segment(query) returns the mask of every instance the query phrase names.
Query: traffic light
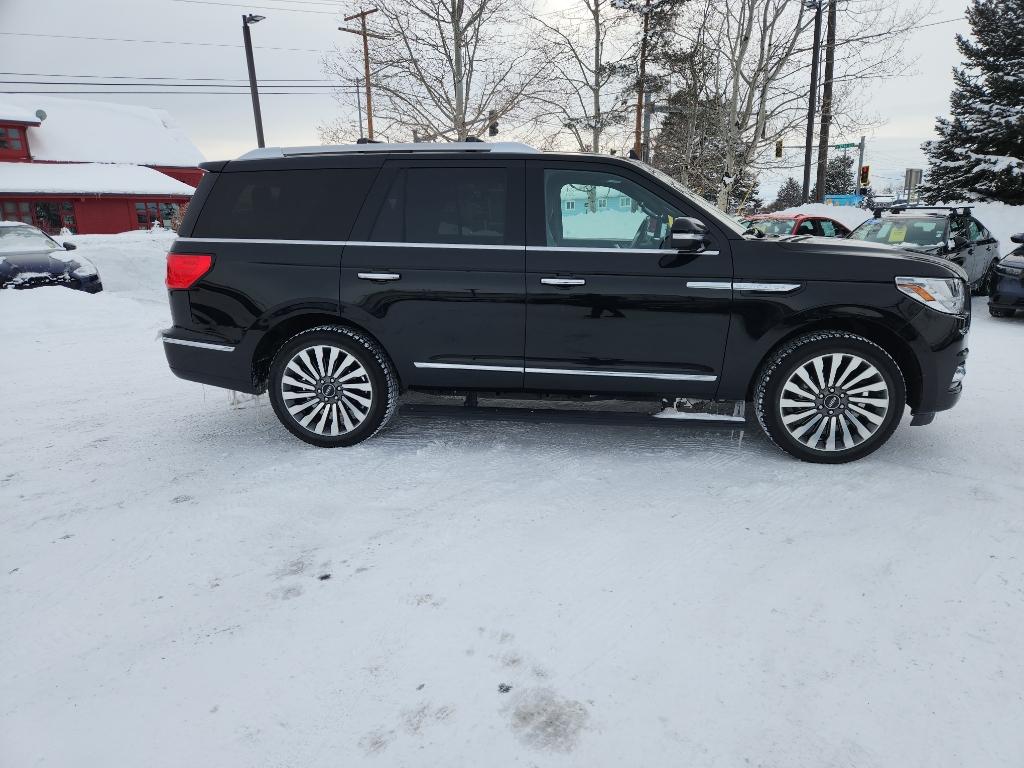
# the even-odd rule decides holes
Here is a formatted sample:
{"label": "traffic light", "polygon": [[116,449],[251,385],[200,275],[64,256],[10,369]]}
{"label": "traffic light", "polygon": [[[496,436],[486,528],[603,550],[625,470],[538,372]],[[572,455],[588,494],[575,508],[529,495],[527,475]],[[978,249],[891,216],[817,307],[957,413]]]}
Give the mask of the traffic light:
{"label": "traffic light", "polygon": [[496,111],[491,110],[488,115],[488,135],[492,137],[498,135],[499,123],[498,125]]}
{"label": "traffic light", "polygon": [[870,174],[870,166],[865,165],[861,167],[860,172],[859,185],[865,188],[869,186]]}
{"label": "traffic light", "polygon": [[780,140],[775,143],[775,158],[783,158],[783,142]]}

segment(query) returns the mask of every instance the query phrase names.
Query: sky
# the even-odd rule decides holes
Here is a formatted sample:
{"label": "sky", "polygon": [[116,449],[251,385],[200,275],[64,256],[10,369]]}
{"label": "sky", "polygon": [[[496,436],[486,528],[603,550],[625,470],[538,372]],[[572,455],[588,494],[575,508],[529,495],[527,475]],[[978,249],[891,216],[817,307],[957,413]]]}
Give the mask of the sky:
{"label": "sky", "polygon": [[[28,79],[10,73],[120,77],[224,78],[239,82],[231,94],[198,94],[206,88],[180,88],[178,93],[96,95],[91,98],[164,108],[175,117],[209,160],[235,157],[256,145],[241,30],[241,15],[249,11],[267,17],[251,28],[257,73],[262,85],[261,104],[267,145],[302,145],[319,143],[316,126],[339,115],[341,108],[324,84],[322,61],[333,49],[353,50],[361,43],[357,36],[338,31],[342,17],[357,8],[351,0],[259,0],[252,6],[242,1],[138,0],[0,0],[0,79]],[[946,114],[952,82],[951,68],[959,61],[953,35],[970,31],[965,20],[923,28],[913,35],[902,54],[914,63],[910,74],[871,87],[866,114],[877,126],[867,131],[867,159],[876,189],[902,180],[905,167],[926,167],[920,143],[933,137],[935,115]],[[926,23],[961,18],[966,5],[963,0],[938,0]],[[788,172],[762,176],[762,196],[771,199],[779,182]],[[61,86],[17,86],[0,82],[0,91]],[[306,81],[271,88],[270,80]],[[547,0],[550,8],[568,5],[572,0]],[[346,98],[346,109],[354,111],[355,92]],[[856,142],[860,136],[839,136],[835,142]],[[148,42],[82,39],[99,37]],[[291,93],[273,95],[283,88]]]}

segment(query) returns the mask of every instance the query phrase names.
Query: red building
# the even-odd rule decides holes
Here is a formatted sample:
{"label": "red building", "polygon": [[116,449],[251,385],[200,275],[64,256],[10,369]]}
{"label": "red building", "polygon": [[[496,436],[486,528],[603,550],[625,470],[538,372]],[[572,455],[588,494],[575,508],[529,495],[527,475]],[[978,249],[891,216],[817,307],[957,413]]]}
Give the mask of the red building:
{"label": "red building", "polygon": [[77,234],[113,233],[136,229],[147,229],[157,223],[169,228],[191,196],[203,172],[197,166],[204,158],[167,112],[143,107],[34,95],[3,95],[0,99],[0,219],[27,222],[55,235],[64,227]]}

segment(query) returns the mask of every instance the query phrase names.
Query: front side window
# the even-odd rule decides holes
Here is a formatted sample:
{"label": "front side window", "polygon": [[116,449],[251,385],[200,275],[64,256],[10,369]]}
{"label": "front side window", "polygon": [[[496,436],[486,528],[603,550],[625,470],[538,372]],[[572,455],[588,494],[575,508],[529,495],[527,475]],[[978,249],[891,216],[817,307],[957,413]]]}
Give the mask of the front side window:
{"label": "front side window", "polygon": [[797,228],[795,234],[800,235],[814,235],[815,233],[814,220],[806,219],[801,222]]}
{"label": "front side window", "polygon": [[657,249],[670,247],[669,232],[673,218],[682,215],[679,210],[635,182],[612,173],[595,171],[546,169],[544,175],[546,245],[556,247]]}
{"label": "front side window", "polygon": [[990,239],[990,234],[977,220],[972,218],[970,221],[969,231],[970,241],[975,243],[984,241]]}
{"label": "front side window", "polygon": [[506,217],[508,198],[508,171],[504,168],[440,168],[419,167],[402,169],[392,182],[371,234],[372,241],[495,245],[506,243],[507,232]]}
{"label": "front side window", "polygon": [[825,237],[835,237],[837,234],[837,229],[833,222],[829,220],[820,220],[819,222],[822,232]]}

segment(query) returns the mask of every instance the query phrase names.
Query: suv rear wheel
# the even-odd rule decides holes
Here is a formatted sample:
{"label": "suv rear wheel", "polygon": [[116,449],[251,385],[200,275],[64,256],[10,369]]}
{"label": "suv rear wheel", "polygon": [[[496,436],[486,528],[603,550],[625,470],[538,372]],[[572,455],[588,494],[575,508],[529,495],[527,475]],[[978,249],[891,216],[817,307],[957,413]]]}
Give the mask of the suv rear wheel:
{"label": "suv rear wheel", "polygon": [[321,447],[337,447],[353,445],[376,434],[393,417],[398,397],[398,384],[390,361],[377,343],[365,335],[347,328],[328,326],[305,331],[289,339],[277,353],[271,365],[269,387],[272,406],[281,423],[293,434],[305,442]]}
{"label": "suv rear wheel", "polygon": [[887,352],[866,338],[848,332],[822,331],[798,337],[777,350],[764,365],[755,388],[754,403],[758,420],[768,437],[782,449],[801,460],[819,463],[842,463],[858,459],[871,453],[887,441],[899,423],[906,403],[905,383],[899,368]]}

